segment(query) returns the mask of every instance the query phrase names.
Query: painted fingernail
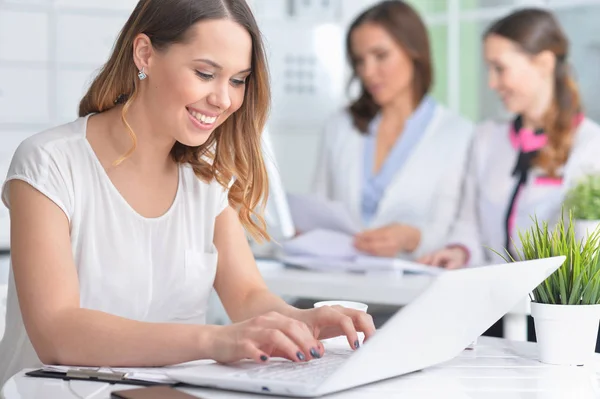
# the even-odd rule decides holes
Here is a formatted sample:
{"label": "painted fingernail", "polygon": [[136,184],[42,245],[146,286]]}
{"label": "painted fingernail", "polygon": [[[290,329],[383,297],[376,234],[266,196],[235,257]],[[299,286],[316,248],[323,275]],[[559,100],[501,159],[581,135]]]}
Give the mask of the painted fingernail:
{"label": "painted fingernail", "polygon": [[358,349],[360,346],[359,342],[357,339],[354,343],[355,348]]}
{"label": "painted fingernail", "polygon": [[318,349],[312,348],[310,351],[311,356],[314,358],[321,358],[321,356],[319,352],[316,350]]}
{"label": "painted fingernail", "polygon": [[260,357],[261,361],[266,362],[268,359],[269,358],[265,355],[261,355]]}
{"label": "painted fingernail", "polygon": [[297,352],[297,357],[300,361],[304,361],[305,359],[305,357],[303,353],[299,352]]}

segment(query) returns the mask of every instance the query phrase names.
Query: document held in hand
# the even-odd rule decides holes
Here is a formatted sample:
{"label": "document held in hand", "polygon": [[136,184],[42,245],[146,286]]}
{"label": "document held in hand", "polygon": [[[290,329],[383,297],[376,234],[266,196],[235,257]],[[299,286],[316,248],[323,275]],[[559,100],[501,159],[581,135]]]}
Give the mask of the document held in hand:
{"label": "document held in hand", "polygon": [[312,195],[298,195],[290,194],[289,203],[293,221],[300,235],[283,243],[283,249],[285,254],[282,260],[286,263],[291,265],[326,271],[400,271],[429,274],[438,274],[444,270],[397,258],[374,257],[359,251],[354,246],[354,235],[360,231],[360,226],[354,222],[344,205],[338,202],[334,202]]}
{"label": "document held in hand", "polygon": [[319,196],[315,195],[308,195],[288,194],[288,201],[293,221],[297,231],[303,233],[318,229],[327,230],[344,233],[352,236],[360,232],[360,225],[353,220],[345,205],[340,202],[330,201]]}

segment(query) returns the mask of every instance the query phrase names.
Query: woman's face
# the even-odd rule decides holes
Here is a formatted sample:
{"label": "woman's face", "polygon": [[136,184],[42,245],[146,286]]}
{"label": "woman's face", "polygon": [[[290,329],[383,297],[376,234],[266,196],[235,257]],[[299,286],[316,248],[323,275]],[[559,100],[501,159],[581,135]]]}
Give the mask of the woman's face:
{"label": "woman's face", "polygon": [[163,131],[182,144],[193,147],[203,144],[214,130],[243,105],[246,81],[251,71],[252,47],[252,40],[246,29],[235,22],[225,19],[201,21],[189,29],[188,38],[184,43],[171,44],[165,51],[150,50],[152,55],[148,58],[147,79],[143,81],[140,96],[148,110],[148,116],[159,131]]}
{"label": "woman's face", "polygon": [[374,23],[365,23],[355,28],[351,35],[351,50],[355,71],[367,91],[381,108],[408,94],[412,98],[412,83],[414,76],[414,64],[407,53],[382,26]]}
{"label": "woman's face", "polygon": [[514,42],[501,36],[493,34],[485,38],[484,47],[485,59],[489,69],[488,82],[491,89],[497,92],[507,109],[511,112],[518,114],[525,114],[539,107],[542,97],[547,95],[548,90],[547,86],[551,84],[550,76],[553,72],[548,70],[547,63],[537,56],[532,56],[522,51]]}

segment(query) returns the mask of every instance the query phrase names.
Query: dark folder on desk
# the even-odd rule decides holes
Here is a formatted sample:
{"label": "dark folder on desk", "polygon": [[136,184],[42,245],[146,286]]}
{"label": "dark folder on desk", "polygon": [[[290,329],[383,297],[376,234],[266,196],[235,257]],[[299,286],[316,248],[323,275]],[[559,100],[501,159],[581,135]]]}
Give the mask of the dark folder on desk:
{"label": "dark folder on desk", "polygon": [[110,372],[87,369],[72,368],[65,372],[62,371],[42,369],[34,370],[24,374],[30,377],[49,378],[68,380],[81,380],[99,382],[114,384],[119,384],[143,386],[168,385],[176,385],[173,383],[151,381],[127,377],[127,373],[123,372]]}

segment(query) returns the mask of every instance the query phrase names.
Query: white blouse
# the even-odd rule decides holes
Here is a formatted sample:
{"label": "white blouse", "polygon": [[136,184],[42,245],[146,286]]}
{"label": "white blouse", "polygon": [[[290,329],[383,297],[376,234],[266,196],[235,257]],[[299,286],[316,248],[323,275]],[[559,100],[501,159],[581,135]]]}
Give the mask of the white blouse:
{"label": "white blouse", "polygon": [[461,181],[466,169],[469,146],[473,136],[474,127],[472,123],[450,111],[440,104],[436,104],[431,119],[400,170],[392,177],[382,196],[374,216],[368,223],[364,223],[361,213],[362,187],[365,164],[365,147],[368,137],[354,127],[350,114],[345,110],[334,116],[327,125],[323,136],[321,152],[314,179],[314,192],[330,200],[341,202],[346,206],[355,224],[365,228],[379,228],[393,223],[408,224],[421,230],[421,242],[412,254],[401,254],[404,258],[413,259],[440,248],[445,244],[458,211],[461,189]]}
{"label": "white blouse", "polygon": [[[101,311],[139,321],[156,322],[204,323],[208,300],[213,284],[217,266],[217,252],[213,242],[215,219],[228,205],[227,191],[215,181],[209,184],[200,180],[189,165],[180,165],[178,188],[174,202],[166,213],[156,218],[143,217],[132,208],[113,185],[86,138],[87,116],[70,123],[35,135],[22,142],[15,154],[5,182],[17,179],[27,182],[55,203],[68,217],[74,265],[78,274],[81,307]],[[40,366],[40,362],[26,333],[20,311],[11,267],[7,305],[7,319],[5,335],[0,345],[0,386],[15,373],[24,368]],[[1,200],[10,208],[8,191],[9,186],[4,183]]]}
{"label": "white blouse", "polygon": [[[478,265],[505,262],[490,249],[505,254],[507,209],[511,201],[518,178],[512,175],[518,156],[518,152],[511,142],[510,135],[511,123],[501,123],[488,121],[477,127],[471,151],[470,162],[463,186],[461,207],[448,244],[457,244],[466,246],[470,253],[469,265]],[[537,217],[538,222],[547,221],[551,229],[561,216],[561,210],[567,190],[581,177],[586,173],[600,171],[600,126],[585,117],[577,128],[572,149],[565,166],[558,171],[559,178],[548,177],[544,171],[536,167],[532,167],[527,179],[516,199],[510,224],[511,252],[515,245],[520,246],[517,232],[529,229],[533,224],[532,217]]]}

